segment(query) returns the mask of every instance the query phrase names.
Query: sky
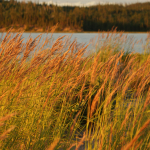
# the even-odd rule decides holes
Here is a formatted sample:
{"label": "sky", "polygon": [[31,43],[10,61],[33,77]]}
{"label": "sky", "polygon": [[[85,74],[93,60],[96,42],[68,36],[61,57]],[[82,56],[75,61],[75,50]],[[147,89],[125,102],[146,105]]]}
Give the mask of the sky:
{"label": "sky", "polygon": [[[50,4],[54,3],[52,4],[63,5],[67,5],[82,6],[86,6],[100,4],[98,3],[103,4],[108,3],[113,4],[115,3],[124,4],[126,3],[127,4],[139,2],[150,2],[150,0],[24,0],[25,1],[29,1],[42,3],[45,2],[49,4]],[[21,0],[19,0],[21,1],[23,0]]]}
{"label": "sky", "polygon": [[139,2],[140,3],[146,2],[150,2],[150,0],[16,0],[19,1],[26,1],[24,2],[30,1],[34,2],[38,3],[37,2],[42,4],[44,2],[48,4],[56,4],[61,6],[65,6],[69,5],[74,6],[89,6],[99,4],[109,4],[107,3],[112,4],[130,4]]}

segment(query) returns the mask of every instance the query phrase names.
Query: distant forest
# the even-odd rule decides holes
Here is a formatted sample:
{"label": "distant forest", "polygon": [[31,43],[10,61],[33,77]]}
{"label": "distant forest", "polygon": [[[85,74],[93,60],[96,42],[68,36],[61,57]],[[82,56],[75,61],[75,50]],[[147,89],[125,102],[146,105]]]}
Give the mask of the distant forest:
{"label": "distant forest", "polygon": [[49,6],[45,3],[42,4],[30,2],[18,2],[14,0],[7,1],[3,0],[0,0],[0,28],[4,28],[8,29],[12,27],[16,28],[25,26],[25,30],[30,30],[30,28],[42,28],[44,32],[49,29],[58,23],[57,31],[63,31],[63,29],[67,27],[75,31],[79,30],[84,31],[107,31],[112,29],[112,27],[117,27],[117,30],[130,31],[150,31],[150,2],[142,3],[137,3],[128,5],[110,4],[103,5],[99,4],[94,6],[85,7],[69,6],[59,6],[51,4]]}

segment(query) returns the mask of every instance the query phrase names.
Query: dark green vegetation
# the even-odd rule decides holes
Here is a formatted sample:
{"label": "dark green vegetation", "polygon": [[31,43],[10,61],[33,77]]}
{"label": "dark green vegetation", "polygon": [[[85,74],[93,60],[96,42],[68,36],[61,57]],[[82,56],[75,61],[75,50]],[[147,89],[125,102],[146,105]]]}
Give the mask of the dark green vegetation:
{"label": "dark green vegetation", "polygon": [[28,3],[22,2],[17,2],[13,0],[8,1],[0,0],[0,28],[4,27],[8,30],[12,25],[16,29],[20,27],[24,27],[26,31],[33,30],[37,27],[37,28],[41,28],[45,31],[50,30],[51,27],[58,23],[58,31],[63,31],[67,27],[74,31],[95,31],[102,30],[107,31],[112,29],[112,27],[117,27],[120,32],[120,30],[127,31],[150,31],[150,2],[144,3],[139,3],[127,5],[126,6],[115,4],[117,5],[99,5],[87,7],[75,7],[67,6],[63,7],[52,5],[46,5],[45,3],[41,4],[29,2]]}
{"label": "dark green vegetation", "polygon": [[[148,48],[144,49],[142,54],[126,53],[120,47],[121,40],[124,41],[122,33],[114,39],[115,32],[109,34],[101,47],[96,46],[97,51],[83,57],[86,50],[86,46],[77,44],[77,41],[70,42],[70,40],[64,37],[60,37],[49,47],[43,50],[43,46],[50,42],[46,40],[38,46],[41,34],[35,39],[29,38],[27,42],[23,44],[22,35],[18,33],[12,38],[8,31],[0,46],[0,149],[5,150],[44,150],[46,149],[51,150],[60,148],[64,150],[77,149],[84,143],[84,149],[93,150],[122,150],[137,149],[148,150],[150,147],[150,61],[150,52]],[[147,39],[147,48],[150,44],[150,39]],[[34,51],[34,55],[30,54]]]}

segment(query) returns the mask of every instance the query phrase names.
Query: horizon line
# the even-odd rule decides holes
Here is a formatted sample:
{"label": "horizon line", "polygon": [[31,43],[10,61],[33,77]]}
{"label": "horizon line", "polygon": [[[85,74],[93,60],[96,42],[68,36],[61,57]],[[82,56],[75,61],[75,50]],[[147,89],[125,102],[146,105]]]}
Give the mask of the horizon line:
{"label": "horizon line", "polygon": [[43,4],[44,3],[48,5],[52,5],[63,6],[69,6],[76,7],[74,6],[82,7],[86,7],[100,5],[120,5],[124,6],[140,3],[150,3],[150,1],[138,2],[139,1],[135,2],[125,2],[121,3],[113,2],[102,2],[104,1],[100,2],[94,2],[96,1],[89,2],[84,4],[80,2],[68,3],[70,2],[60,3],[59,3],[51,1],[46,2],[42,1],[44,2],[38,2],[39,4]]}

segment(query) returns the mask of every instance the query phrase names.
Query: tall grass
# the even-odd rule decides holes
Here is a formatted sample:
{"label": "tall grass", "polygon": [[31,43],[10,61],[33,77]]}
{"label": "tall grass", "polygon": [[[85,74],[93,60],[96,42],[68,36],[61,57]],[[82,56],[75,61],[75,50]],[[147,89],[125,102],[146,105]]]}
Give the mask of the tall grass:
{"label": "tall grass", "polygon": [[[16,34],[13,38],[10,32],[7,33],[0,46],[0,117],[3,117],[0,122],[3,120],[4,124],[0,126],[0,145],[2,149],[20,149],[24,150],[29,149],[79,149],[81,148],[90,150],[113,149],[123,150],[132,149],[149,149],[150,147],[150,87],[150,54],[146,50],[143,54],[127,53],[123,49],[119,49],[120,46],[119,39],[123,38],[122,36],[115,38],[116,42],[110,42],[106,43],[102,46],[94,53],[84,56],[87,46],[77,44],[77,41],[70,42],[65,36],[57,39],[53,45],[43,50],[48,41],[39,46],[41,34],[35,39],[29,38],[27,42],[23,44],[22,33]],[[7,114],[12,114],[10,119],[3,119]],[[111,41],[112,36],[108,36],[105,41]],[[7,133],[8,137],[1,138]],[[115,32],[109,34],[113,35]]]}

